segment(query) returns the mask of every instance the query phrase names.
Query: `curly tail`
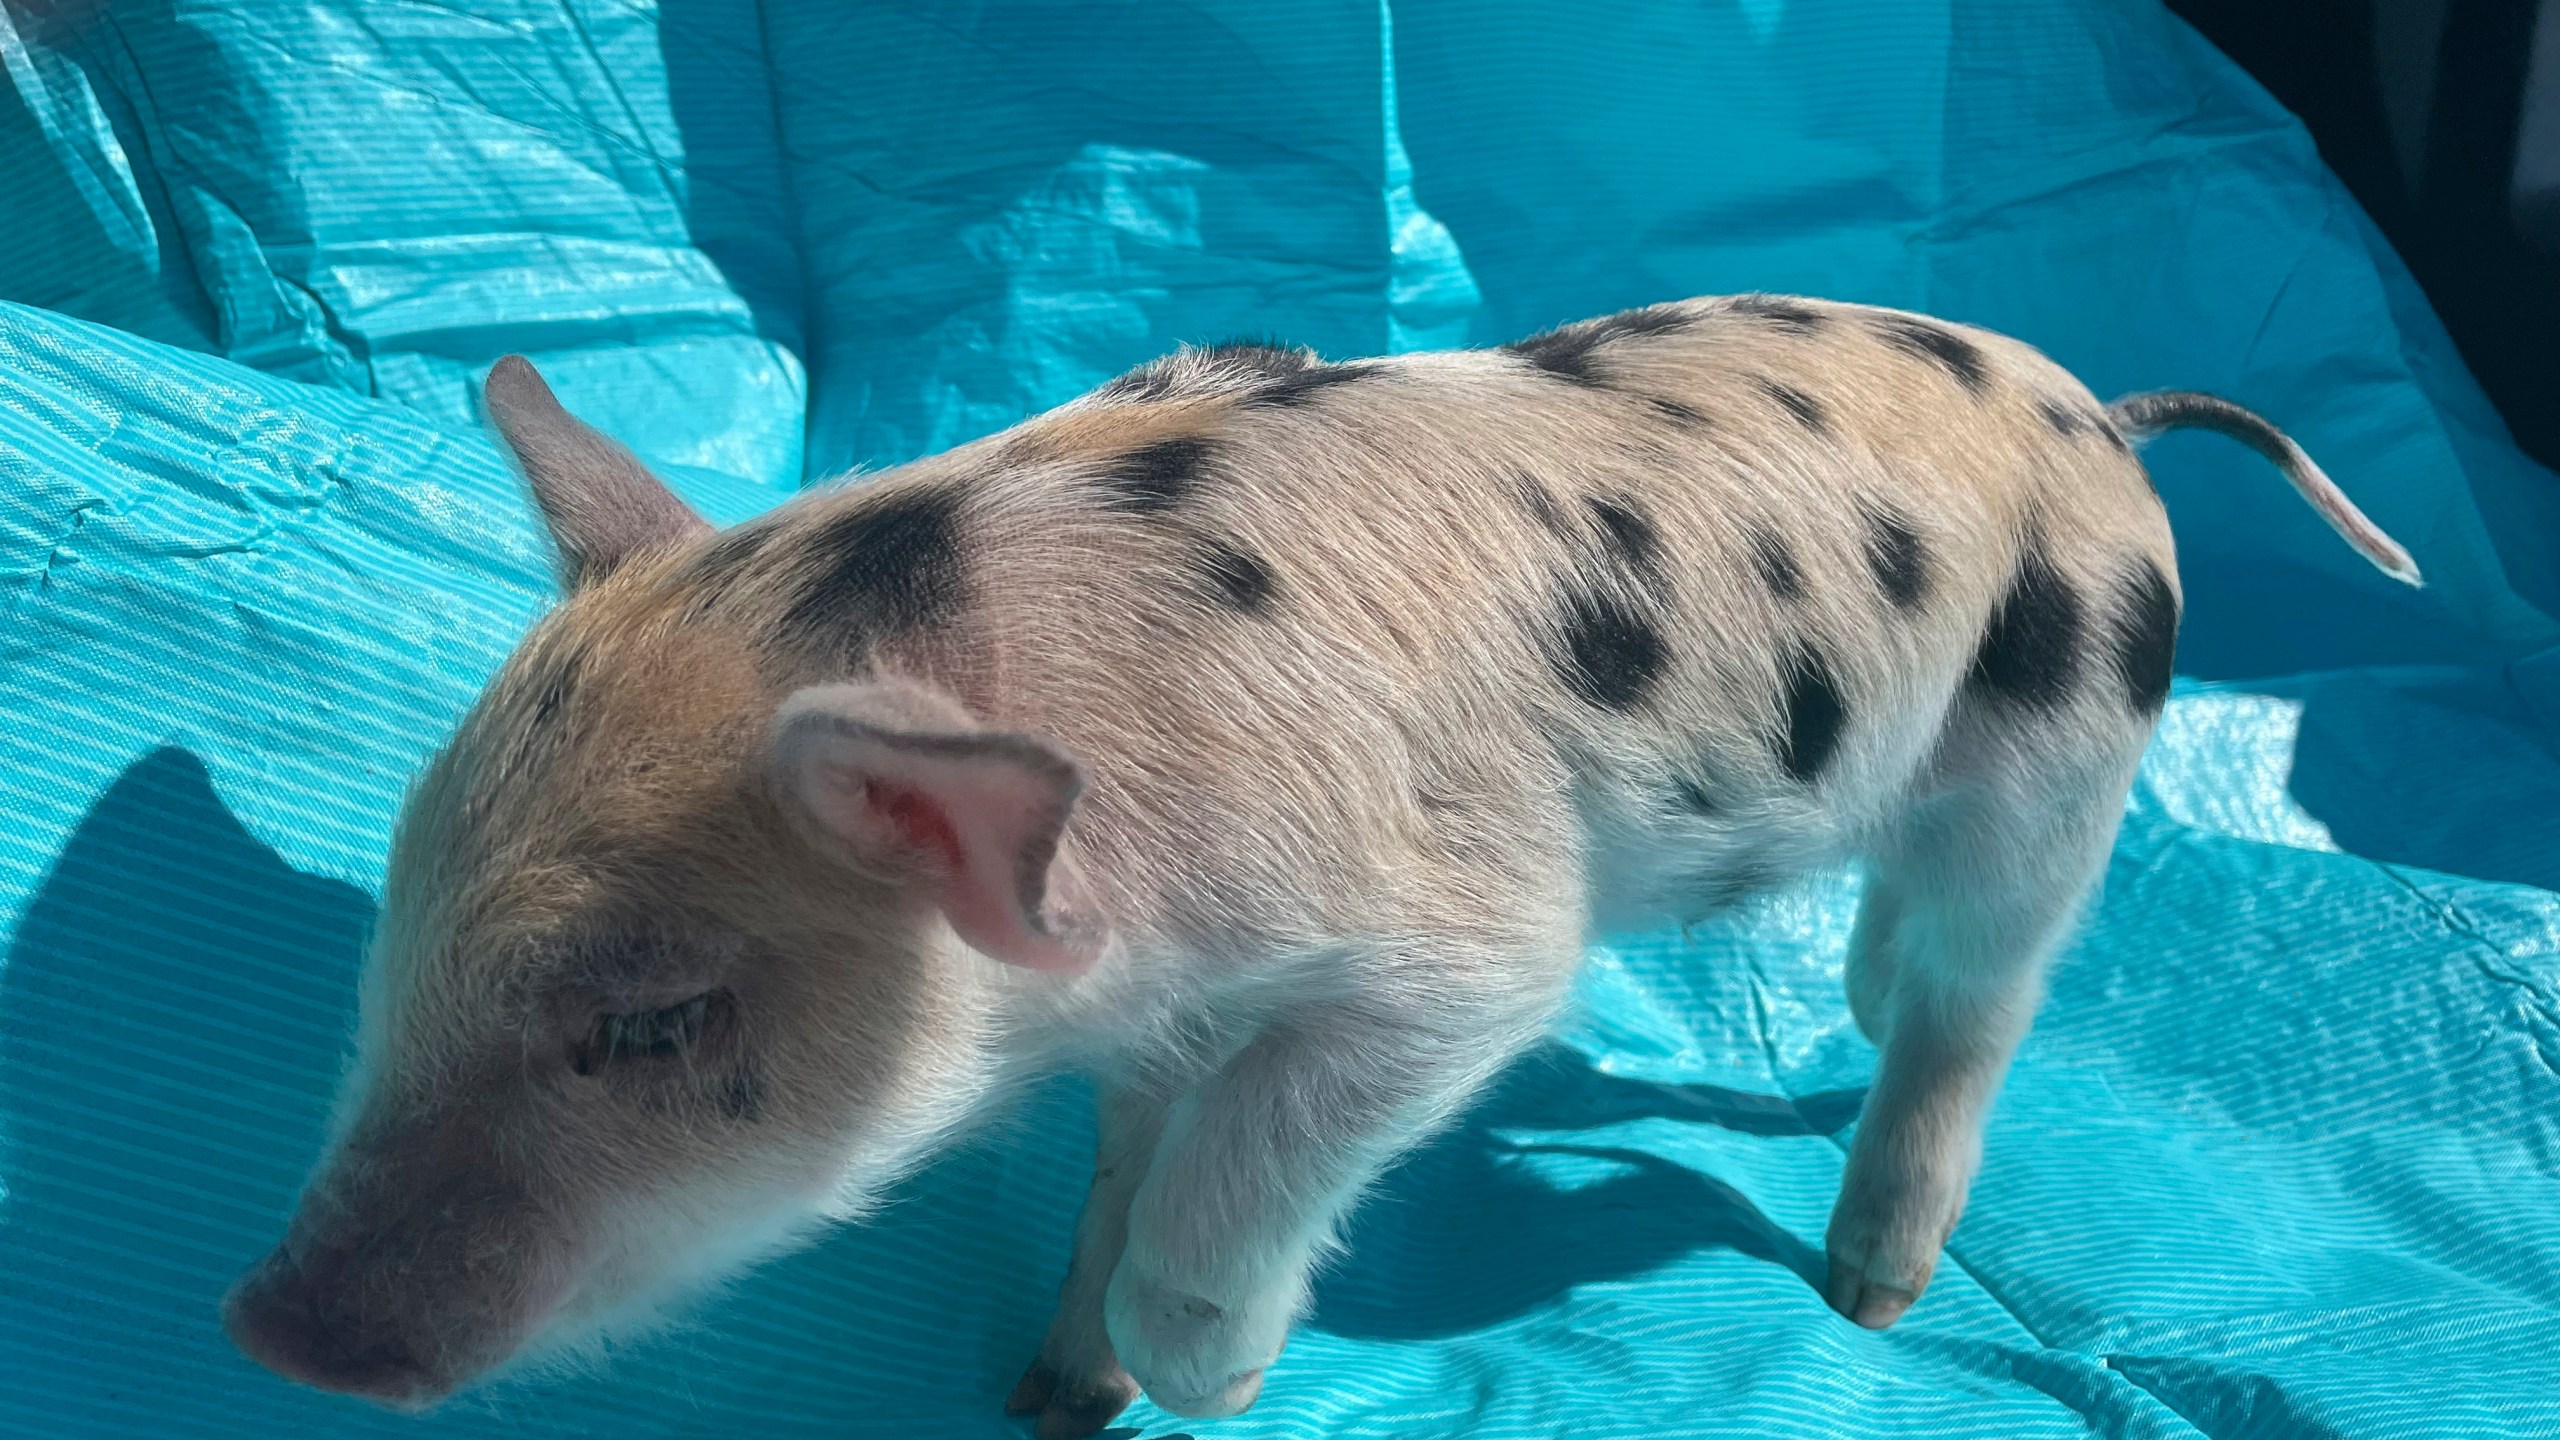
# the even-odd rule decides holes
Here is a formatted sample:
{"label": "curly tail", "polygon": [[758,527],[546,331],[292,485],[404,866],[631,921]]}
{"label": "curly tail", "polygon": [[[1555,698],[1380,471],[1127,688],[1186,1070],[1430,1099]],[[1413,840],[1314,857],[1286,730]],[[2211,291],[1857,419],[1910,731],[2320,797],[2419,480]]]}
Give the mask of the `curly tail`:
{"label": "curly tail", "polygon": [[2125,396],[2106,408],[2109,417],[2130,444],[2138,445],[2171,428],[2202,428],[2241,442],[2278,467],[2298,492],[2352,548],[2386,574],[2414,587],[2424,583],[2409,552],[2362,513],[2296,443],[2265,419],[2242,407],[2209,394],[2181,391],[2152,391]]}

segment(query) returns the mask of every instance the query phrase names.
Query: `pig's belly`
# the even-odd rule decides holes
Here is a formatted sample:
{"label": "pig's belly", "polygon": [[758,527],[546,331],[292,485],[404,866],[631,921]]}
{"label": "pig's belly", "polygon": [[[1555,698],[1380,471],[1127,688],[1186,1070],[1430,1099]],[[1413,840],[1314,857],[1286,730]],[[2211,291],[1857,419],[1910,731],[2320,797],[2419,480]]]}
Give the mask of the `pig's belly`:
{"label": "pig's belly", "polygon": [[1804,806],[1712,820],[1636,813],[1633,818],[1587,817],[1586,906],[1592,935],[1623,934],[1708,919],[1814,871],[1841,863],[1853,851],[1847,819],[1825,807]]}

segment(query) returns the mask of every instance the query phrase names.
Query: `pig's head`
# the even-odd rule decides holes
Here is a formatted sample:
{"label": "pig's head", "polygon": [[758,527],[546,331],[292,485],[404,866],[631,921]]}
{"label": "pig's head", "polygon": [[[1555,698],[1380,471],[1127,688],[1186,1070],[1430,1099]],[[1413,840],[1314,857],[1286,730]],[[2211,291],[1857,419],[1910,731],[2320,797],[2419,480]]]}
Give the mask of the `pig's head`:
{"label": "pig's head", "polygon": [[1011,966],[1072,973],[1095,949],[1052,933],[1043,900],[1080,773],[1054,745],[980,730],[939,692],[887,680],[810,685],[756,644],[754,615],[706,614],[693,579],[706,526],[630,456],[562,411],[531,367],[511,359],[491,375],[487,399],[549,522],[571,597],[530,635],[413,790],[400,823],[363,986],[358,1055],[332,1136],[281,1245],[232,1289],[225,1324],[244,1352],[288,1377],[401,1405],[423,1405],[501,1364],[627,1319],[865,1200],[967,1111],[989,1082],[990,1018]]}

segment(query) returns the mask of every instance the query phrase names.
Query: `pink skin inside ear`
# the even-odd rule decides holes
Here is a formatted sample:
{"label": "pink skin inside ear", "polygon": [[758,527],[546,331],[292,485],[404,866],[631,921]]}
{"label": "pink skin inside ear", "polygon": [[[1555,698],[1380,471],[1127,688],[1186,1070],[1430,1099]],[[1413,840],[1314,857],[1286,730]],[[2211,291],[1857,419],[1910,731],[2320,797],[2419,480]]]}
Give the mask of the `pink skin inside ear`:
{"label": "pink skin inside ear", "polygon": [[[861,781],[859,833],[867,831],[926,861],[929,888],[955,932],[969,945],[998,960],[1036,970],[1075,975],[1090,967],[1096,955],[1048,932],[1025,904],[1018,865],[1046,808],[1030,779],[1001,765],[922,761],[910,777],[864,776]],[[894,763],[882,768],[911,769]]]}

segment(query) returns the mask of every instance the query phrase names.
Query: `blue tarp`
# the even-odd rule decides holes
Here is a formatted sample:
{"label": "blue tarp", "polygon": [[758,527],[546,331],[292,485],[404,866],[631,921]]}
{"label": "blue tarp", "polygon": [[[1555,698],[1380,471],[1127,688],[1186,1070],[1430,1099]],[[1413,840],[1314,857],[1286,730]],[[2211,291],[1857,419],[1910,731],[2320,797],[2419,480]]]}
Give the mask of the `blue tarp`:
{"label": "blue tarp", "polygon": [[1928,1298],[1890,1333],[1857,1332],[1814,1295],[1820,1236],[1873,1052],[1850,1029],[1837,979],[1853,881],[1829,876],[1719,926],[1601,946],[1553,1046],[1385,1183],[1251,1414],[1190,1426],[1138,1405],[1122,1422],[1152,1436],[2534,1436],[2560,1433],[2560,483],[2514,451],[2407,277],[2287,114],[2149,0],[1384,0],[887,0],[44,0],[0,17],[0,928],[0,1433],[43,1437],[1013,1435],[996,1409],[1044,1326],[1086,1164],[1091,1104],[1073,1081],[926,1174],[876,1223],[764,1268],[674,1332],[580,1374],[514,1383],[414,1420],[289,1387],[232,1353],[213,1320],[221,1288],[274,1238],[320,1135],[399,790],[551,594],[537,530],[472,411],[475,375],[512,349],[724,522],[849,465],[882,466],[996,429],[1183,341],[1272,332],[1341,355],[1492,341],[1631,303],[1756,288],[1905,305],[2003,329],[2045,347],[2104,395],[2164,384],[2225,392],[2284,423],[2426,566],[2422,594],[2370,575],[2251,457],[2210,437],[2163,440],[2150,457],[2177,526],[2191,603],[2181,675],[2098,902],[1998,1108],[1974,1201]]}

